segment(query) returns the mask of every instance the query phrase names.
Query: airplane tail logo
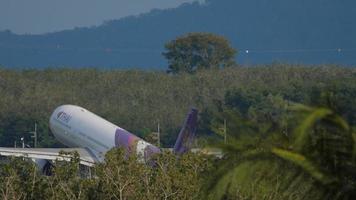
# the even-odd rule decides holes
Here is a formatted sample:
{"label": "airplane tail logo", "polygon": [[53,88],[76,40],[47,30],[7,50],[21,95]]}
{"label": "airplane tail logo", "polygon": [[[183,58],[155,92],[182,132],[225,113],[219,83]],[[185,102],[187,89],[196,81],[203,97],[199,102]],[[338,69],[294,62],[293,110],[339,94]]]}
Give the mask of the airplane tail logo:
{"label": "airplane tail logo", "polygon": [[190,150],[193,141],[195,137],[197,124],[197,118],[198,110],[194,108],[192,108],[188,114],[187,118],[186,118],[182,128],[179,133],[178,137],[174,146],[173,152],[178,155],[184,154],[186,152]]}

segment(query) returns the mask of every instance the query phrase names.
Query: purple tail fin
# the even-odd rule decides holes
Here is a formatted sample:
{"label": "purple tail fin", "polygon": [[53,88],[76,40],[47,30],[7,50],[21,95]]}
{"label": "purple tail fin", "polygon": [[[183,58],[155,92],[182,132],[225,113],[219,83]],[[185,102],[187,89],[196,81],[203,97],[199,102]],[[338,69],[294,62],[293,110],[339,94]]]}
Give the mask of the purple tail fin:
{"label": "purple tail fin", "polygon": [[190,150],[193,140],[195,136],[196,129],[197,123],[197,118],[198,110],[194,108],[192,108],[188,114],[183,125],[182,129],[181,129],[175,144],[173,151],[176,154],[180,155]]}

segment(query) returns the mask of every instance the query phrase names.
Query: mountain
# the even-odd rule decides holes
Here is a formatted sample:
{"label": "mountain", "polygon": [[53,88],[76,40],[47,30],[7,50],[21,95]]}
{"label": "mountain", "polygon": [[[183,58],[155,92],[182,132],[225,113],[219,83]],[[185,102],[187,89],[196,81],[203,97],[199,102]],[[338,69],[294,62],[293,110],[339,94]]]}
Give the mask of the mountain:
{"label": "mountain", "polygon": [[126,67],[165,69],[167,64],[161,54],[164,50],[164,44],[180,35],[190,32],[211,32],[227,37],[238,51],[237,62],[241,64],[269,63],[275,61],[296,63],[317,64],[327,63],[349,65],[356,65],[356,1],[350,0],[208,0],[203,4],[196,3],[184,4],[178,8],[163,10],[154,10],[146,14],[108,21],[99,26],[86,28],[79,28],[40,35],[17,35],[7,31],[0,32],[0,64],[10,67],[39,67],[58,66],[81,67],[86,66],[109,67]]}

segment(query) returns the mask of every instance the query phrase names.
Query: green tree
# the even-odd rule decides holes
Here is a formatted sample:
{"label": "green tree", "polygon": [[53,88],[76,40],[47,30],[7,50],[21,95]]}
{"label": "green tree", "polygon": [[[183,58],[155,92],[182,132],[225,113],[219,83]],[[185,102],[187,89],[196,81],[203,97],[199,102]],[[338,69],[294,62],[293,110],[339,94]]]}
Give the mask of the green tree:
{"label": "green tree", "polygon": [[168,72],[173,73],[182,73],[180,72],[192,73],[198,70],[203,69],[221,68],[233,65],[236,52],[236,50],[231,47],[227,39],[221,36],[219,36],[209,33],[189,33],[189,34],[179,37],[176,39],[169,42],[165,46],[166,50],[163,54],[169,63],[169,68]]}
{"label": "green tree", "polygon": [[331,110],[326,108],[314,108],[298,105],[295,109],[305,116],[303,120],[296,129],[294,136],[292,145],[288,148],[273,148],[272,152],[279,157],[302,169],[306,172],[322,186],[324,199],[334,198],[335,199],[354,199],[356,196],[356,162],[355,158],[356,154],[356,135],[344,119]]}
{"label": "green tree", "polygon": [[301,121],[294,130],[294,134],[290,135],[283,134],[283,130],[279,128],[264,133],[257,129],[255,134],[245,128],[233,129],[240,132],[237,137],[230,138],[229,143],[221,146],[225,152],[225,158],[219,162],[219,166],[210,180],[209,194],[211,199],[227,199],[231,198],[248,199],[355,199],[355,183],[356,165],[355,161],[356,151],[356,135],[345,121],[332,110],[325,108],[313,108],[296,104],[289,108],[294,111],[294,117],[290,120]]}
{"label": "green tree", "polygon": [[204,178],[203,174],[210,166],[210,160],[206,157],[200,155],[190,154],[183,155],[179,160],[173,153],[167,152],[157,155],[151,161],[149,165],[140,162],[134,154],[128,155],[124,149],[116,148],[107,153],[105,163],[99,164],[96,168],[96,176],[97,174],[95,194],[91,197],[94,199],[199,199]]}

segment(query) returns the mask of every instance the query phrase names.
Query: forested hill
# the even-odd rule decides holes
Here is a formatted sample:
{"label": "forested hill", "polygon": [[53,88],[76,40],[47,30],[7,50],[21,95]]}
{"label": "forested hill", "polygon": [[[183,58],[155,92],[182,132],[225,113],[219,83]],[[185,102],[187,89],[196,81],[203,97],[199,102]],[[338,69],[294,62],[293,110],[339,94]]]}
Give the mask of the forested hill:
{"label": "forested hill", "polygon": [[[100,26],[87,28],[79,28],[59,32],[40,35],[17,35],[7,31],[0,32],[0,64],[8,67],[27,66],[37,67],[58,66],[78,66],[156,68],[166,69],[166,62],[161,54],[165,43],[186,32],[210,32],[226,36],[231,42],[234,47],[240,50],[236,61],[241,64],[267,63],[275,61],[298,63],[334,63],[350,65],[356,65],[356,1],[350,0],[336,1],[332,0],[208,0],[205,4],[196,3],[183,5],[175,9],[161,10],[154,10],[149,13],[106,22]],[[245,53],[248,48],[249,53]]]}

